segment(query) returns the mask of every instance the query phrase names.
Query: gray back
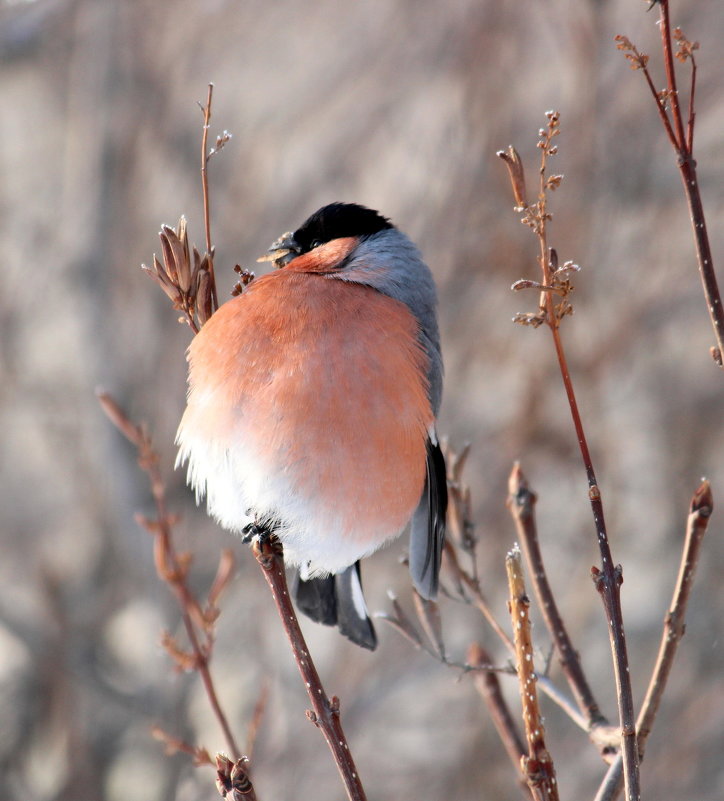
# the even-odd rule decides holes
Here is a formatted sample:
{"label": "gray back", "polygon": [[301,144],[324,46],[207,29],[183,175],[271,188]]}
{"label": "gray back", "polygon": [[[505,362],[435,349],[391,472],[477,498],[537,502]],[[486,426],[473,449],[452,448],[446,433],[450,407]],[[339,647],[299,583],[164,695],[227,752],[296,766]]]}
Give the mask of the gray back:
{"label": "gray back", "polygon": [[437,415],[441,402],[443,369],[440,346],[440,339],[436,313],[437,295],[432,275],[414,244],[395,227],[364,238],[342,270],[335,277],[345,279],[346,270],[354,270],[354,276],[347,279],[366,284],[395,299],[404,302],[419,322],[421,342],[429,357],[429,395],[433,412]]}

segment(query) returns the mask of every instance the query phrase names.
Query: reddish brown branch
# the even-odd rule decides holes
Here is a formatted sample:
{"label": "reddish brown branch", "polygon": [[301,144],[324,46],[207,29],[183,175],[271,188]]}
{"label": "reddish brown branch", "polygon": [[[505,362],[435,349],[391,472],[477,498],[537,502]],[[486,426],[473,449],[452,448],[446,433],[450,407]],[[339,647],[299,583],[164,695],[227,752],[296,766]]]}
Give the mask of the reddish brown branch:
{"label": "reddish brown branch", "polygon": [[[688,516],[684,546],[676,584],[670,606],[664,621],[664,626],[658,654],[649,685],[637,722],[639,756],[643,758],[646,741],[650,733],[663,696],[679,644],[684,634],[686,611],[697,568],[701,546],[713,508],[713,498],[709,482],[705,480],[693,495]],[[613,801],[621,791],[622,767],[620,757],[612,764],[596,797],[596,801]]]}
{"label": "reddish brown branch", "polygon": [[447,568],[452,572],[455,580],[464,586],[469,593],[473,605],[478,609],[501,640],[512,653],[514,649],[514,644],[495,617],[482,591],[478,582],[461,567],[454,548],[448,540],[444,547]]}
{"label": "reddish brown branch", "polygon": [[516,547],[506,555],[506,567],[509,589],[509,605],[516,650],[516,663],[528,752],[521,762],[521,768],[534,798],[538,801],[558,801],[558,789],[553,762],[545,744],[544,727],[538,703],[529,610],[530,604],[525,587],[520,550]]}
{"label": "reddish brown branch", "polygon": [[[724,311],[715,271],[693,155],[693,142],[695,113],[696,63],[692,52],[698,48],[698,43],[688,42],[679,29],[675,31],[680,50],[674,54],[669,14],[669,0],[659,0],[661,42],[667,81],[667,87],[664,93],[671,105],[672,126],[660,95],[655,89],[646,65],[648,57],[639,53],[635,46],[625,36],[617,36],[618,48],[625,51],[626,57],[634,63],[634,68],[642,70],[656,103],[660,118],[677,157],[677,166],[680,172],[692,223],[698,267],[709,314],[717,344],[712,353],[715,363],[724,368],[721,356],[724,351]],[[685,133],[678,91],[674,57],[684,61],[691,60],[692,70],[687,129]]]}
{"label": "reddish brown branch", "polygon": [[[154,550],[159,577],[167,583],[176,597],[181,609],[182,618],[192,652],[190,667],[198,671],[214,714],[221,728],[228,748],[236,761],[241,755],[225,714],[220,704],[210,669],[210,662],[213,644],[213,621],[206,617],[198,601],[188,587],[186,581],[189,559],[184,554],[177,554],[172,542],[172,518],[167,508],[164,484],[158,464],[159,460],[147,431],[142,427],[131,422],[113,398],[106,392],[98,391],[97,396],[102,408],[111,421],[137,449],[139,465],[148,476],[156,508],[156,520],[148,522],[147,527],[155,537]],[[228,581],[231,574],[227,565],[224,569]],[[217,584],[215,591],[216,598],[221,589]]]}
{"label": "reddish brown branch", "polygon": [[572,643],[560,613],[547,576],[538,540],[534,509],[536,495],[532,492],[517,462],[509,477],[508,507],[513,517],[526,561],[533,580],[533,587],[547,627],[559,654],[561,666],[579,706],[586,719],[589,731],[601,725],[607,726],[608,722],[602,714],[583,671],[579,655]]}
{"label": "reddish brown branch", "polygon": [[332,753],[350,801],[366,801],[366,796],[341,724],[339,702],[337,697],[328,698],[308,649],[289,595],[281,546],[274,537],[264,541],[254,543],[254,553],[270,589],[313,709],[307,713],[309,718],[321,731]]}
{"label": "reddish brown branch", "polygon": [[697,67],[695,59],[691,54],[691,77],[689,99],[688,119],[687,128],[687,149],[689,153],[693,152],[693,143],[695,120],[695,97],[696,87]]}
{"label": "reddish brown branch", "polygon": [[206,104],[202,109],[204,116],[204,122],[201,149],[201,165],[202,187],[206,244],[206,252],[208,256],[211,291],[214,312],[219,306],[215,278],[210,223],[210,200],[208,184],[208,170],[209,154],[207,148],[213,90],[213,83],[209,83]]}
{"label": "reddish brown branch", "polygon": [[[545,323],[551,332],[561,375],[589,486],[589,498],[601,556],[602,570],[595,569],[596,586],[603,600],[609,630],[616,686],[627,801],[639,801],[639,777],[633,700],[620,598],[621,569],[613,564],[607,533],[601,496],[560,334],[561,319],[572,310],[565,297],[571,290],[570,283],[561,280],[555,251],[549,250],[547,240],[547,224],[551,217],[547,204],[547,194],[560,184],[559,176],[547,176],[547,160],[558,152],[554,141],[560,132],[560,114],[552,110],[545,114],[549,123],[541,131],[538,146],[541,150],[539,174],[539,188],[537,201],[524,207],[522,221],[533,230],[539,242],[539,262],[542,274],[542,288],[555,288],[564,298],[556,305],[553,291],[540,291],[539,314],[518,316],[518,321],[535,326]],[[514,195],[518,201],[520,179],[517,174],[522,172],[522,165],[510,163],[516,159],[504,158],[514,189]]]}
{"label": "reddish brown branch", "polygon": [[[446,573],[451,576],[461,598],[475,606],[485,618],[511,654],[515,655],[515,645],[498,622],[481,590],[476,571],[475,547],[476,541],[472,531],[472,524],[469,520],[471,503],[469,488],[463,483],[461,473],[467,451],[459,455],[448,450],[448,477],[450,506],[448,516],[450,535],[445,544]],[[611,749],[611,731],[605,731],[602,725],[591,731],[588,718],[580,714],[573,700],[560,691],[546,676],[540,676],[539,688],[569,716],[574,723],[589,733],[602,751]],[[471,556],[472,569],[470,573],[462,567],[454,541]],[[413,634],[403,620],[397,620],[399,629],[418,647],[424,647],[419,640],[415,641]],[[462,666],[467,670],[470,666]]]}
{"label": "reddish brown branch", "polygon": [[688,136],[685,136],[678,95],[669,13],[669,0],[660,0],[660,25],[664,60],[666,71],[668,88],[672,105],[672,114],[676,128],[678,164],[690,213],[694,236],[699,270],[710,316],[720,353],[724,353],[724,311],[716,277],[696,171],[696,163],[692,156],[693,140],[693,125],[694,115],[693,98],[696,65],[692,57],[692,93],[690,97],[689,124]]}
{"label": "reddish brown branch", "polygon": [[[499,680],[495,672],[484,671],[475,673],[474,678],[475,687],[487,704],[493,723],[517,775],[520,775],[522,761],[526,756],[525,743],[521,737],[509,707],[503,696]],[[473,643],[468,650],[467,660],[470,665],[482,668],[491,662],[490,655],[477,643]],[[521,782],[521,787],[526,798],[534,797],[531,790],[525,782]]]}
{"label": "reddish brown branch", "polygon": [[675,132],[678,148],[681,149],[685,147],[686,140],[681,112],[675,71],[669,15],[668,0],[660,0],[660,31],[662,39],[662,46],[667,83],[668,95],[670,101]]}

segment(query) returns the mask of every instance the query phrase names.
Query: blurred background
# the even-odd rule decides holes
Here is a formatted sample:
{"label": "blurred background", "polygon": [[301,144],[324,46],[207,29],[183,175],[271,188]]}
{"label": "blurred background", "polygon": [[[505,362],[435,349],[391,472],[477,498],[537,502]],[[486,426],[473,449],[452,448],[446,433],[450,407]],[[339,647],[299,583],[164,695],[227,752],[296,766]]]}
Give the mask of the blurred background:
{"label": "blurred background", "polygon": [[[177,674],[159,644],[162,628],[181,635],[178,609],[153,570],[151,537],[133,522],[134,512],[152,513],[149,491],[131,449],[102,417],[93,390],[101,384],[154,433],[173,510],[183,515],[176,541],[195,555],[191,583],[201,595],[210,587],[221,547],[234,547],[240,568],[223,601],[213,666],[223,704],[241,742],[263,685],[271,692],[255,746],[254,777],[260,799],[344,796],[324,741],[304,717],[307,701],[260,574],[247,550],[198,511],[174,463],[173,435],[184,404],[186,329],[138,266],[159,252],[158,227],[187,215],[192,240],[204,244],[198,154],[206,85],[215,82],[212,137],[227,128],[234,137],[211,165],[213,235],[221,295],[229,296],[235,262],[252,268],[273,239],[328,201],[357,201],[383,211],[418,243],[438,282],[447,378],[440,430],[457,447],[473,442],[466,476],[472,490],[484,589],[501,621],[506,617],[503,558],[516,536],[504,504],[510,465],[518,458],[535,491],[543,552],[564,614],[605,713],[616,716],[605,616],[588,574],[598,557],[583,471],[548,333],[511,324],[515,312],[534,310],[538,296],[509,292],[514,279],[536,277],[536,241],[518,221],[498,149],[516,144],[535,179],[537,132],[549,107],[561,111],[563,132],[552,169],[567,176],[553,203],[552,245],[582,266],[564,336],[604,499],[614,555],[624,566],[623,600],[636,702],[643,698],[675,577],[690,497],[704,474],[711,479],[716,504],[724,499],[724,382],[708,353],[713,337],[695,265],[690,223],[674,161],[641,74],[631,72],[612,38],[623,32],[645,50],[662,87],[656,12],[637,0],[552,0],[526,4],[492,0],[315,0],[180,0],[169,4],[150,0],[0,0],[0,241],[4,255],[0,299],[0,511],[0,797],[5,800],[189,801],[216,797],[210,768],[194,769],[184,754],[169,758],[148,733],[154,724],[213,751],[225,749],[196,675]],[[380,648],[373,654],[357,649],[329,629],[303,623],[328,692],[341,696],[345,727],[370,799],[514,799],[513,773],[471,680],[419,653],[380,621]],[[686,632],[642,770],[644,798],[717,800],[724,795],[724,598],[721,512],[715,510],[690,608]],[[695,147],[712,245],[724,281],[724,79],[724,18],[718,3],[673,3],[673,22],[700,43]],[[544,699],[549,741],[564,799],[592,798],[604,769],[589,741]],[[411,608],[402,540],[365,564],[366,593],[371,610],[389,610],[388,587]],[[503,665],[508,657],[478,616],[454,604],[441,604],[449,652],[461,660],[470,641],[482,641]],[[506,679],[506,691],[517,710],[517,687]],[[548,649],[548,635],[537,625],[539,646]]]}

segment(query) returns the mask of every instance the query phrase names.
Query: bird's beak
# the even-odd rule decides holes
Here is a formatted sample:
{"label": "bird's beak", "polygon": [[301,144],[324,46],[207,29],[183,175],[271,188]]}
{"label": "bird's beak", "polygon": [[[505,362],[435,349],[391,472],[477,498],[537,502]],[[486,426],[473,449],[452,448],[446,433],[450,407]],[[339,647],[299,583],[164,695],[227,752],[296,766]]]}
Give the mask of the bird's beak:
{"label": "bird's beak", "polygon": [[258,258],[256,262],[264,262],[268,261],[273,262],[276,268],[283,268],[301,253],[301,249],[296,241],[292,232],[287,232],[274,241],[266,254]]}

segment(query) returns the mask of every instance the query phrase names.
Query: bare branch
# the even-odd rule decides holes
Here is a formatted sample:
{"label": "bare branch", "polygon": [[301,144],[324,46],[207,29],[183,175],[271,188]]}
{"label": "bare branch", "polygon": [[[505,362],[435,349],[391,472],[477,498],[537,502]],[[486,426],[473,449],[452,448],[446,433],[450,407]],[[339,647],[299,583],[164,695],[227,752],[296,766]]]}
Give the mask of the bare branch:
{"label": "bare branch", "polygon": [[341,724],[339,699],[334,696],[330,699],[326,694],[308,649],[291,602],[285,573],[281,543],[274,536],[264,535],[253,542],[254,554],[270,589],[313,709],[307,713],[308,717],[321,731],[331,751],[350,801],[366,801],[366,796]]}
{"label": "bare branch", "polygon": [[[645,746],[661,702],[679,644],[684,634],[686,610],[698,563],[700,549],[713,508],[713,498],[709,482],[704,480],[692,497],[687,523],[685,539],[678,576],[669,610],[666,616],[657,659],[637,722],[639,756],[643,758]],[[620,756],[611,766],[596,797],[596,801],[613,801],[621,791],[622,766]]]}
{"label": "bare branch", "polygon": [[[170,586],[181,608],[182,618],[191,649],[192,655],[190,666],[199,672],[210,704],[223,733],[231,753],[237,761],[241,755],[225,714],[220,704],[210,670],[210,662],[213,643],[213,630],[205,619],[198,602],[186,583],[188,560],[176,553],[172,540],[172,519],[167,508],[164,485],[158,464],[159,458],[152,445],[150,437],[144,428],[131,422],[111,395],[99,389],[96,394],[105,413],[121,432],[137,448],[139,465],[148,475],[156,507],[157,518],[152,524],[158,576]],[[169,640],[168,648],[176,651],[179,660],[183,661],[182,651]]]}
{"label": "bare branch", "polygon": [[[669,14],[669,0],[659,0],[661,41],[662,50],[668,85],[663,94],[671,104],[673,127],[666,112],[661,95],[655,90],[646,66],[642,68],[649,87],[654,97],[661,120],[675,153],[689,209],[695,243],[698,267],[709,314],[717,344],[713,352],[715,364],[724,368],[721,358],[717,359],[715,353],[724,353],[724,310],[716,276],[693,154],[693,142],[695,115],[696,63],[693,52],[699,47],[698,42],[690,42],[678,28],[673,32],[678,44],[678,50],[674,54]],[[674,57],[681,61],[691,60],[692,70],[687,130],[685,135],[678,93]],[[638,53],[634,45],[624,36],[617,36],[618,48]]]}
{"label": "bare branch", "polygon": [[206,104],[202,109],[204,116],[204,122],[201,149],[201,163],[202,191],[204,210],[204,220],[206,240],[206,251],[209,256],[209,268],[211,292],[213,303],[213,310],[218,309],[218,302],[212,254],[212,243],[210,223],[210,201],[208,183],[208,163],[210,155],[207,151],[208,134],[210,125],[213,88],[213,83],[209,83]]}
{"label": "bare branch", "polygon": [[602,714],[583,671],[579,655],[570,639],[548,580],[539,546],[534,511],[536,497],[530,488],[517,462],[509,477],[509,489],[508,506],[515,522],[517,531],[533,582],[534,589],[548,630],[558,651],[562,668],[580,708],[585,715],[589,731],[600,725],[608,726],[608,722]]}
{"label": "bare branch", "polygon": [[[610,549],[601,494],[584,430],[560,332],[560,321],[563,315],[570,312],[570,306],[555,305],[552,293],[542,291],[539,303],[541,314],[551,333],[562,379],[589,486],[589,497],[601,558],[602,570],[594,570],[596,585],[602,597],[608,624],[616,683],[619,718],[621,730],[627,801],[638,801],[640,795],[633,699],[620,598],[621,569],[614,566]],[[558,152],[552,140],[560,133],[560,115],[553,110],[546,113],[548,122],[546,128],[540,130],[538,146],[541,150],[538,202],[524,211],[522,221],[532,229],[538,240],[542,285],[553,287],[557,270],[557,255],[547,244],[547,224],[551,217],[547,209],[547,160]]]}
{"label": "bare branch", "polygon": [[[497,675],[492,672],[481,672],[475,674],[474,680],[476,688],[487,704],[490,714],[499,736],[517,774],[520,775],[522,762],[525,758],[525,743],[521,737],[509,708],[503,696]],[[468,650],[467,660],[472,665],[481,667],[490,663],[490,657],[480,644],[473,643]],[[529,799],[533,796],[532,792],[525,782],[521,781],[520,785],[525,797]]]}
{"label": "bare branch", "polygon": [[545,744],[543,722],[538,703],[532,639],[529,612],[530,602],[526,593],[520,551],[516,545],[505,558],[509,589],[509,606],[514,635],[516,652],[516,663],[528,752],[521,765],[527,782],[535,799],[557,801],[558,789],[553,762]]}

